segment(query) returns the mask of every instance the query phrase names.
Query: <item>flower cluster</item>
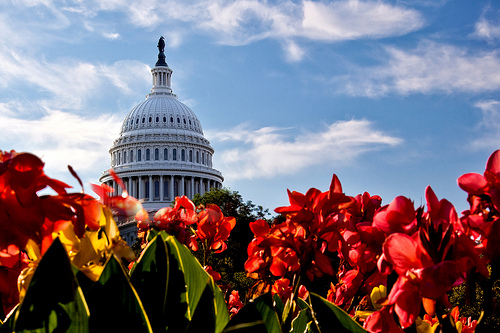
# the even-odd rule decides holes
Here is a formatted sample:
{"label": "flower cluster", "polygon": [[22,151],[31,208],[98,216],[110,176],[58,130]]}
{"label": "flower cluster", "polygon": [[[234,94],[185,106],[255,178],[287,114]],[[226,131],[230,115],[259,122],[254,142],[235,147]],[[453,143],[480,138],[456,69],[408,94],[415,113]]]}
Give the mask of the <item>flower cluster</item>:
{"label": "flower cluster", "polygon": [[[382,206],[382,198],[366,193],[352,197],[343,194],[339,179],[334,174],[329,191],[323,192],[313,188],[304,194],[289,191],[290,206],[275,209],[286,218],[285,222],[270,224],[261,219],[249,224],[255,238],[248,246],[248,259],[244,265],[249,276],[260,279],[279,278],[273,288],[276,292],[285,297],[290,297],[283,281],[305,275],[310,280],[324,275],[337,277],[338,282],[332,285],[327,298],[354,316],[365,319],[364,327],[372,332],[400,332],[416,322],[423,308],[430,318],[438,318],[451,306],[446,293],[462,283],[473,273],[489,277],[487,265],[500,256],[500,151],[495,151],[489,159],[484,174],[466,174],[458,179],[459,186],[469,193],[470,210],[464,211],[460,219],[452,203],[445,199],[439,199],[430,186],[425,190],[426,206],[416,208],[409,198],[398,196],[390,204]],[[370,295],[381,287],[388,291],[387,295],[372,304]]]}
{"label": "flower cluster", "polygon": [[[0,291],[4,314],[8,313],[22,298],[38,263],[55,238],[59,237],[66,248],[74,265],[96,280],[99,273],[99,269],[105,261],[107,255],[113,250],[132,260],[134,254],[127,250],[109,213],[95,198],[83,193],[67,193],[70,186],[58,180],[48,177],[43,170],[44,164],[36,155],[12,152],[0,152]],[[38,195],[38,192],[46,188],[51,188],[57,195]],[[82,184],[75,172],[69,167],[70,173]],[[95,254],[92,256],[82,255],[83,252]],[[106,229],[101,233],[97,233],[101,228]]]}

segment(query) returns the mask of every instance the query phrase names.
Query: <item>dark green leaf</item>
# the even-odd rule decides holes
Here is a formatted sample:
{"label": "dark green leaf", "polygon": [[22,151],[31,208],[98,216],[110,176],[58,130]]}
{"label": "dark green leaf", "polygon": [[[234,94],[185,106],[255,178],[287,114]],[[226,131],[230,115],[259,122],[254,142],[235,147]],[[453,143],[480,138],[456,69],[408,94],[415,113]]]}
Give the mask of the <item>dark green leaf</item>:
{"label": "dark green leaf", "polygon": [[310,293],[311,304],[320,328],[321,332],[329,332],[333,331],[338,332],[346,332],[365,333],[366,331],[345,312],[340,308],[318,295],[313,293]]}
{"label": "dark green leaf", "polygon": [[215,332],[215,309],[213,305],[214,299],[214,295],[209,284],[207,284],[198,303],[198,305],[194,313],[193,317],[188,326],[187,333],[197,333],[202,332],[207,333],[211,333]]}
{"label": "dark green leaf", "polygon": [[[188,307],[180,309],[185,311],[184,316],[189,322],[193,320],[193,316],[200,300],[207,284],[211,286],[211,290],[213,294],[213,300],[210,305],[211,309],[206,309],[201,311],[209,311],[215,314],[216,332],[221,332],[229,320],[229,316],[223,296],[219,288],[214,284],[212,279],[209,275],[202,267],[198,261],[187,248],[173,237],[168,235],[164,232],[160,232],[160,236],[165,240],[167,246],[169,257],[169,276],[167,296],[167,303],[172,310],[178,312],[178,298],[184,304]],[[174,298],[177,302],[169,303],[171,298],[171,291],[175,292]],[[179,329],[174,332],[180,332]],[[178,317],[174,317],[178,321]]]}
{"label": "dark green leaf", "polygon": [[29,286],[24,300],[20,306],[17,317],[13,325],[16,332],[28,332],[32,331],[43,332],[59,331],[64,332],[88,332],[89,312],[81,290],[74,276],[71,265],[64,248],[60,241],[56,239],[42,258],[36,270]]}
{"label": "dark green leaf", "polygon": [[152,332],[150,324],[141,302],[135,290],[128,280],[128,275],[120,260],[113,254],[108,260],[98,281],[94,283],[85,295],[91,313],[89,325],[91,332],[116,332],[120,331],[139,332]]}
{"label": "dark green leaf", "polygon": [[[154,332],[162,332],[166,330],[169,318],[175,318],[175,313],[167,312],[167,294],[168,274],[169,260],[166,247],[161,237],[157,237],[148,243],[148,245],[132,270],[130,280],[139,295],[147,314]],[[181,303],[179,299],[172,299],[169,301],[177,302],[175,306],[180,309],[186,305]],[[172,290],[171,297],[175,294]],[[181,318],[177,317],[179,322]]]}
{"label": "dark green leaf", "polygon": [[282,332],[278,316],[274,309],[272,297],[270,293],[263,294],[265,295],[260,296],[253,301],[248,303],[234,316],[226,327],[223,333],[232,332],[242,333],[247,332],[277,333]]}
{"label": "dark green leaf", "polygon": [[290,332],[293,333],[302,333],[307,332],[308,327],[310,324],[312,320],[311,314],[308,308],[303,310],[299,311],[298,315],[292,320],[291,328]]}

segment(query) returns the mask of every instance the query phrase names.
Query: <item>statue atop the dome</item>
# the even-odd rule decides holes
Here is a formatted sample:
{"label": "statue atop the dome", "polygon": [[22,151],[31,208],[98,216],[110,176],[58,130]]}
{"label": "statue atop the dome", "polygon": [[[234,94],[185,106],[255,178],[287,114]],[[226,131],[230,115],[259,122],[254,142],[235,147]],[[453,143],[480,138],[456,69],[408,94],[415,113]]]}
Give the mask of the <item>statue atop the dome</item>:
{"label": "statue atop the dome", "polygon": [[158,42],[158,45],[157,45],[159,52],[158,56],[158,60],[155,66],[166,66],[168,67],[167,63],[165,61],[166,57],[164,52],[165,46],[165,40],[163,36],[161,36]]}
{"label": "statue atop the dome", "polygon": [[160,53],[163,53],[164,52],[165,44],[164,38],[165,37],[161,36],[158,42],[157,48],[158,47]]}

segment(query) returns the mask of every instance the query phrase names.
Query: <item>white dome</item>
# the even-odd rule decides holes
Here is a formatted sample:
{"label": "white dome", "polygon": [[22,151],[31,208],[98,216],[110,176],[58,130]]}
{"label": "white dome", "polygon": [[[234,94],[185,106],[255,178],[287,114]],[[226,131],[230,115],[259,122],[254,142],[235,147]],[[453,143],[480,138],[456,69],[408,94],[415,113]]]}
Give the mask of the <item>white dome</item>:
{"label": "white dome", "polygon": [[156,93],[153,93],[148,95],[146,100],[140,103],[133,108],[124,119],[121,130],[120,136],[135,134],[134,132],[146,129],[158,129],[163,131],[172,129],[177,130],[184,130],[194,132],[203,136],[202,128],[198,119],[192,110],[184,104],[177,100],[176,96],[172,94],[165,95]]}
{"label": "white dome", "polygon": [[[150,212],[169,205],[176,196],[187,195],[190,199],[196,194],[202,194],[212,188],[222,188],[223,177],[220,172],[212,167],[212,157],[214,150],[204,136],[201,124],[193,111],[177,99],[171,88],[171,70],[166,63],[161,43],[159,43],[158,61],[151,71],[153,84],[151,91],[143,102],[136,105],[125,117],[118,137],[110,148],[111,166],[124,183],[128,192],[133,196],[143,201],[143,206]],[[121,190],[108,171],[104,171],[99,180],[113,188],[116,194],[120,194]]]}

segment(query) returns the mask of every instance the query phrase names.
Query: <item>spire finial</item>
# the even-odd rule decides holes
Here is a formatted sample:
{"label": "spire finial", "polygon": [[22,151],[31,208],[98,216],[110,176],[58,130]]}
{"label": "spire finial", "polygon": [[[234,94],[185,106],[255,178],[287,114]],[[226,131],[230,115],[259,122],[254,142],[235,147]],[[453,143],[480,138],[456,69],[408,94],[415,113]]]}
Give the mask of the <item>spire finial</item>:
{"label": "spire finial", "polygon": [[158,45],[157,45],[159,52],[158,56],[158,60],[155,66],[168,66],[165,60],[166,58],[165,53],[164,55],[165,41],[163,36],[161,36],[158,42]]}

